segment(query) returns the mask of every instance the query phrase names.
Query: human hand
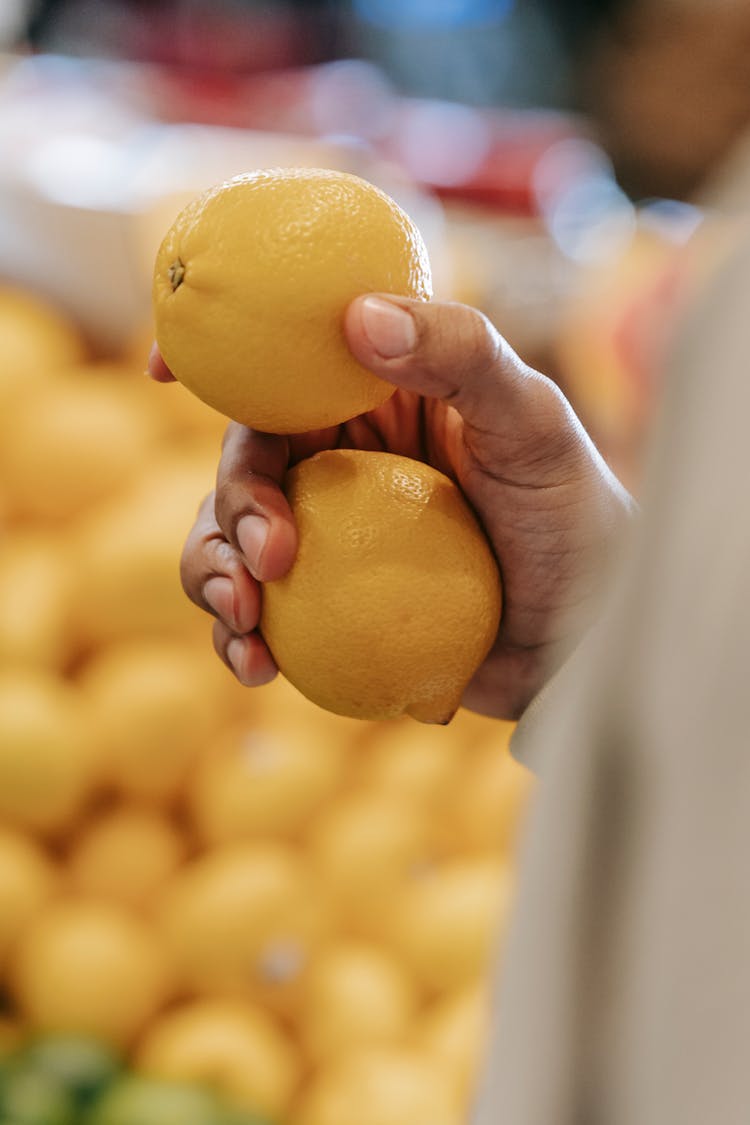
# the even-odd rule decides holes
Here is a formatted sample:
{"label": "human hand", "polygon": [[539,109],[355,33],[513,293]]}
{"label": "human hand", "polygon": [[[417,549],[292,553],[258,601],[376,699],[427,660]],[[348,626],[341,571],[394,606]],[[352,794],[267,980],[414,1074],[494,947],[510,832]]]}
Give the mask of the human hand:
{"label": "human hand", "polygon": [[[629,516],[633,502],[604,463],[564,396],[552,382],[523,363],[481,313],[460,304],[371,295],[355,299],[346,311],[344,329],[351,352],[367,368],[398,387],[386,404],[336,427],[292,436],[269,435],[231,423],[226,432],[214,493],[205,499],[185,545],[181,565],[182,584],[192,601],[215,616],[214,643],[218,653],[243,683],[253,687],[274,677],[277,667],[258,629],[263,582],[281,578],[293,564],[297,545],[296,528],[282,488],[287,467],[323,449],[342,447],[394,452],[427,462],[456,480],[476,513],[498,560],[503,582],[503,615],[494,645],[466,690],[464,706],[498,718],[517,719],[553,669],[555,656],[572,646],[586,623],[586,607],[594,604],[604,554]],[[155,349],[150,360],[151,375],[162,382],[172,377]]]}

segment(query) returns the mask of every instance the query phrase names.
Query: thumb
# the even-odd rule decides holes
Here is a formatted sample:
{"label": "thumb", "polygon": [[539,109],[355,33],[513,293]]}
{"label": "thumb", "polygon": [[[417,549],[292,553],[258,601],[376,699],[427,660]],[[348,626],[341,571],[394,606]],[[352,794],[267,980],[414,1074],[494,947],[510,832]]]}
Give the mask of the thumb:
{"label": "thumb", "polygon": [[474,451],[485,460],[516,459],[529,453],[538,462],[555,460],[580,438],[581,426],[557,385],[524,363],[481,311],[459,303],[435,301],[426,302],[387,294],[371,294],[355,299],[346,310],[344,328],[351,352],[367,369],[399,387],[427,397],[443,400],[461,415]]}

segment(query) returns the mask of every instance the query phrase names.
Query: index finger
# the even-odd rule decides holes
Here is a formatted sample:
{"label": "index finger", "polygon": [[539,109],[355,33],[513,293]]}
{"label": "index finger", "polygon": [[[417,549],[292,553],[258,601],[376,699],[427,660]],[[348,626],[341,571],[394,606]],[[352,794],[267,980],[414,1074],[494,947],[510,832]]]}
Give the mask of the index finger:
{"label": "index finger", "polygon": [[282,489],[283,481],[289,461],[289,442],[285,437],[252,430],[235,423],[230,423],[226,432],[217,475],[215,507],[216,519],[226,539],[239,550],[251,574],[259,581],[272,581],[282,577],[291,567],[297,552],[297,531],[292,513]]}

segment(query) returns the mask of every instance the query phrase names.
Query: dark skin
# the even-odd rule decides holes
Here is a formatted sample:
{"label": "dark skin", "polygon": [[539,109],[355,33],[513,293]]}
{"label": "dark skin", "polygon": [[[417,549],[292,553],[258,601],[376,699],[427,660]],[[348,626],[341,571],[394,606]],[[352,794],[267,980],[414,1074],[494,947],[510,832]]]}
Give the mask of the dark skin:
{"label": "dark skin", "polygon": [[[454,478],[480,519],[501,568],[504,596],[503,615],[495,643],[465,692],[464,706],[504,720],[519,718],[563,654],[575,643],[593,613],[603,559],[632,512],[632,500],[606,466],[563,395],[551,381],[524,364],[482,314],[466,306],[438,301],[423,303],[386,295],[356,299],[345,312],[344,331],[350,349],[362,364],[398,387],[387,403],[338,427],[286,437],[261,433],[231,422],[226,432],[215,491],[204,502],[184,548],[181,567],[184,590],[194,602],[215,617],[214,642],[218,653],[244,685],[260,685],[276,675],[275,663],[258,629],[263,583],[282,577],[293,563],[297,547],[296,528],[281,487],[288,466],[320,450],[339,447],[389,451],[425,461]],[[153,377],[164,382],[172,377],[155,348],[149,364]]]}

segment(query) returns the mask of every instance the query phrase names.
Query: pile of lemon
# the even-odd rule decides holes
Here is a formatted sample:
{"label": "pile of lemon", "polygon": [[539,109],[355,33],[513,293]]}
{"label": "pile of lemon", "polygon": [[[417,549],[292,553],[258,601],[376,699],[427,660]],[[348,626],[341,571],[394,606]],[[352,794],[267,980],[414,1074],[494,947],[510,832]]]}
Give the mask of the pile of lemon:
{"label": "pile of lemon", "polygon": [[[339,718],[316,708],[281,680],[252,692],[238,686],[212,653],[207,619],[186,601],[178,582],[178,555],[200,499],[211,487],[224,420],[179,385],[158,388],[142,374],[150,330],[117,360],[93,361],[70,323],[38,299],[6,286],[0,296],[0,1055],[40,1035],[63,1033],[95,1039],[150,1081],[208,1084],[234,1109],[292,1125],[390,1125],[395,1121],[458,1125],[465,1119],[486,1033],[489,975],[510,902],[514,840],[529,793],[529,776],[506,752],[510,727],[461,712],[445,729],[402,720],[380,724]],[[134,1125],[126,1113],[105,1120]]]}

